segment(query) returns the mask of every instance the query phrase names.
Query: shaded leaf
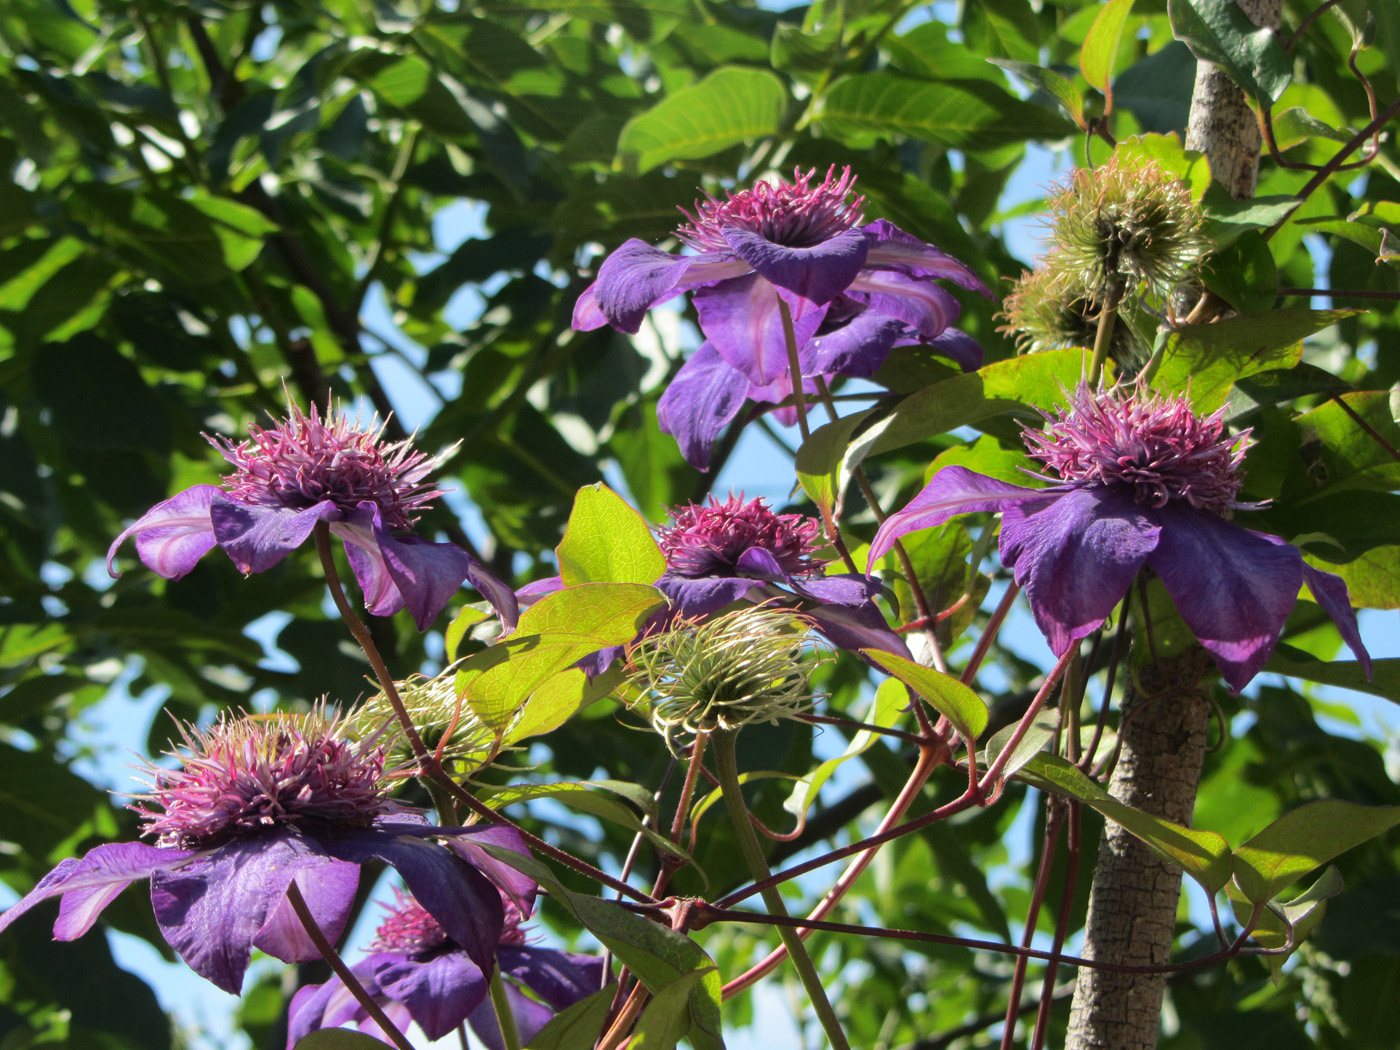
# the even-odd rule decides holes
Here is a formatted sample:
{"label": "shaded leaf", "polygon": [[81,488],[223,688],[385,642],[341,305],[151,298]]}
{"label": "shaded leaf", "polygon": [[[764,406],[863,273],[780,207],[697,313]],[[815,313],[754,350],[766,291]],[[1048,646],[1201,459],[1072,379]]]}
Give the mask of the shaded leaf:
{"label": "shaded leaf", "polygon": [[1381,834],[1400,823],[1400,806],[1369,807],[1341,800],[1323,800],[1306,804],[1283,815],[1235,851],[1233,863],[1235,882],[1247,899],[1254,903],[1265,903],[1304,875],[1342,853]]}

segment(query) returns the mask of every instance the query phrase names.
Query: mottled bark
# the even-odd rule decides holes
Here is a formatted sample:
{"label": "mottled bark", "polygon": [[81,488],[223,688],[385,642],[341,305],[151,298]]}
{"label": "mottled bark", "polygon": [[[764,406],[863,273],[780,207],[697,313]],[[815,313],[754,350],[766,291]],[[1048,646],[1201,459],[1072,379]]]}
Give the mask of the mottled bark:
{"label": "mottled bark", "polygon": [[[1131,696],[1125,706],[1121,754],[1109,786],[1110,794],[1127,805],[1186,825],[1190,821],[1205,752],[1211,709],[1200,681],[1208,660],[1203,650],[1194,648],[1140,676],[1146,694]],[[1119,825],[1109,821],[1102,836],[1089,907],[1083,956],[1123,965],[1161,965],[1169,961],[1181,881],[1181,868],[1165,863]],[[1083,968],[1078,975],[1066,1048],[1072,1050],[1149,1050],[1156,1044],[1166,977]]]}

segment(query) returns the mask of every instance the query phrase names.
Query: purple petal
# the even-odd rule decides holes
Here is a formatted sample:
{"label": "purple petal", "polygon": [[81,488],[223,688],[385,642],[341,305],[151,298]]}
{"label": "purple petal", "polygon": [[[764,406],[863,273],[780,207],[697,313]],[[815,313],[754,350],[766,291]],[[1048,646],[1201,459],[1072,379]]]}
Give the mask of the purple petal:
{"label": "purple petal", "polygon": [[334,502],[324,501],[304,509],[258,506],[237,503],[220,493],[212,498],[209,509],[214,537],[243,574],[262,572],[273,567],[308,538],[319,521],[338,521],[344,514]]}
{"label": "purple petal", "polygon": [[991,298],[991,293],[970,268],[933,246],[921,241],[881,218],[861,228],[872,242],[867,256],[866,267],[872,269],[898,269],[909,274],[949,279],[959,286]]}
{"label": "purple petal", "polygon": [[[358,865],[327,859],[310,871],[299,871],[294,879],[318,927],[330,942],[335,943],[343,933],[348,914],[345,902],[354,898],[359,882],[360,870]],[[288,898],[284,893],[253,940],[253,946],[273,957],[290,962],[304,962],[321,958],[320,952],[294,910]]]}
{"label": "purple petal", "polygon": [[708,615],[742,598],[755,587],[760,585],[760,581],[733,577],[707,577],[691,578],[667,571],[658,581],[656,586],[683,615],[689,617]]}
{"label": "purple petal", "polygon": [[[755,273],[698,291],[693,297],[701,330],[720,356],[757,386],[765,386],[789,371],[786,341],[779,309],[780,299],[774,286]],[[814,335],[824,316],[825,306],[792,313],[797,346],[801,347]]]}
{"label": "purple petal", "polygon": [[200,558],[214,546],[215,538],[210,518],[210,501],[223,490],[214,485],[196,485],[158,504],[126,529],[112,542],[107,555],[107,570],[112,577],[120,575],[113,568],[113,561],[120,546],[131,536],[135,535],[138,558],[151,570],[168,579],[179,579],[191,571]]}
{"label": "purple petal", "polygon": [[[280,903],[291,880],[303,872],[313,881],[315,870],[335,863],[311,840],[291,830],[283,829],[229,842],[171,872],[158,872],[152,875],[152,905],[163,936],[193,970],[230,994],[239,993],[255,938]],[[332,921],[340,929],[353,902],[353,890],[338,902],[341,914]],[[327,895],[317,905],[329,920],[336,903]]]}
{"label": "purple petal", "polygon": [[470,864],[477,868],[506,893],[526,918],[532,914],[538,887],[534,880],[496,857],[481,846],[486,845],[513,852],[527,858],[531,856],[523,838],[517,828],[501,824],[493,826],[476,826],[453,829],[437,829],[439,833],[445,835],[448,846]]}
{"label": "purple petal", "polygon": [[657,404],[658,423],[662,431],[675,437],[687,463],[702,471],[707,469],[710,450],[719,434],[741,410],[749,385],[747,377],[723,359],[709,342],[704,342],[681,368],[663,393]]}
{"label": "purple petal", "polygon": [[996,511],[1030,500],[1045,500],[1046,492],[999,481],[958,466],[943,468],[930,480],[929,484],[902,509],[889,516],[876,533],[868,557],[868,565],[871,572],[899,538],[909,533],[941,525],[956,515],[978,511]]}
{"label": "purple petal", "polygon": [[[1304,579],[1315,601],[1334,621],[1343,639],[1359,661],[1369,682],[1372,674],[1371,658],[1361,639],[1356,615],[1351,603],[1345,581],[1337,575],[1320,570],[1303,562]],[[1277,538],[1265,536],[1271,541]]]}
{"label": "purple petal", "polygon": [[162,848],[142,843],[105,843],[96,847],[81,858],[66,858],[40,880],[28,894],[0,915],[0,932],[40,902],[59,895],[63,896],[58,919],[54,927],[55,940],[74,940],[89,930],[102,910],[127,886],[156,872],[170,870],[184,865],[197,852]]}
{"label": "purple petal", "polygon": [[1161,542],[1148,561],[1161,579],[1185,623],[1214,658],[1231,690],[1237,692],[1256,674],[1271,655],[1303,582],[1302,556],[1292,545],[1275,542],[1213,514],[1173,502],[1155,513],[1162,526]]}
{"label": "purple petal", "polygon": [[974,371],[981,367],[984,357],[984,350],[978,342],[960,329],[950,327],[930,341],[930,345],[939,353],[953,361],[964,372]]}
{"label": "purple petal", "polygon": [[328,852],[341,859],[360,864],[375,858],[395,867],[411,894],[480,967],[490,968],[505,918],[498,890],[477,869],[452,852],[426,839],[445,830],[412,824],[380,823],[371,829],[338,832],[324,841]]}
{"label": "purple petal", "polygon": [[741,554],[736,562],[736,568],[747,575],[764,580],[788,580],[788,575],[772,553],[762,547],[750,547]]}
{"label": "purple petal", "polygon": [[680,257],[672,256],[634,238],[626,242],[611,254],[600,267],[597,281],[576,306],[575,317],[591,327],[597,312],[615,329],[634,334],[639,331],[641,321],[649,309],[700,283],[708,283],[748,272],[749,265],[717,253]]}
{"label": "purple petal", "polygon": [[448,951],[423,961],[401,956],[377,968],[376,977],[381,991],[391,999],[403,1004],[412,1018],[431,1040],[441,1039],[465,1021],[470,1013],[488,997],[487,976],[463,951]]}
{"label": "purple petal", "polygon": [[906,325],[901,321],[872,310],[865,310],[840,327],[818,334],[803,347],[802,361],[804,374],[836,374],[864,378],[874,375],[898,341],[907,335]]}
{"label": "purple petal", "polygon": [[1013,506],[1003,512],[1000,546],[1003,563],[1015,567],[1014,578],[1023,585],[1036,620],[1056,656],[1064,653],[1073,643],[1099,627],[1128,590],[1135,575],[1158,544],[1165,529],[1128,493],[1104,485],[1065,492],[1045,507]]}
{"label": "purple petal", "polygon": [[580,296],[575,305],[572,318],[572,328],[581,331],[591,331],[607,324],[607,319],[596,301],[596,282],[588,287]]}
{"label": "purple petal", "polygon": [[503,946],[498,951],[498,963],[504,971],[520,980],[556,1010],[562,1010],[602,988],[604,975],[603,960],[597,956],[566,953],[558,950],[528,946]]}
{"label": "purple petal", "polygon": [[890,626],[884,615],[871,599],[879,590],[879,585],[858,574],[839,574],[830,576],[790,581],[793,591],[809,601],[802,605],[803,613],[812,620],[818,631],[839,648],[857,652],[863,648],[876,648],[913,659],[907,644]]}
{"label": "purple petal", "polygon": [[851,286],[849,293],[852,299],[867,305],[872,312],[893,317],[906,324],[926,340],[932,340],[944,332],[959,315],[960,306],[948,292],[930,280],[912,277],[893,271],[865,271]]}
{"label": "purple petal", "polygon": [[769,240],[759,233],[739,227],[730,227],[723,230],[723,235],[736,254],[769,282],[817,306],[825,305],[847,290],[865,262],[870,242],[861,230],[849,229],[810,247],[789,247]]}

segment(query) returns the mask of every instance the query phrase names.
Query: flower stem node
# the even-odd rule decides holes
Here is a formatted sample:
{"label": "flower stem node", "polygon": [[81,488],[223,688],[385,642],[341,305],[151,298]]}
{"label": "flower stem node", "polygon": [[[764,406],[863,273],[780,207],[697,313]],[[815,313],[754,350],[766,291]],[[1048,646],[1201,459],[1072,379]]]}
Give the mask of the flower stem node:
{"label": "flower stem node", "polygon": [[638,641],[630,651],[631,680],[652,697],[650,716],[654,728],[671,742],[679,731],[694,734],[737,730],[750,723],[772,723],[808,711],[819,696],[810,689],[809,676],[820,659],[814,659],[805,618],[788,610],[765,605],[746,608],[699,622],[683,622]]}

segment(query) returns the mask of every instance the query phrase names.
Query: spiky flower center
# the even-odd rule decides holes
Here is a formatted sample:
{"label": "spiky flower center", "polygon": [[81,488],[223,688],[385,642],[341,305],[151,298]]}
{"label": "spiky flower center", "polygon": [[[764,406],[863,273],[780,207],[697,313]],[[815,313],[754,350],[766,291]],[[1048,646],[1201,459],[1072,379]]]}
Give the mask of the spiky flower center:
{"label": "spiky flower center", "polygon": [[355,743],[344,738],[336,718],[320,708],[305,716],[279,714],[222,719],[204,733],[182,724],[183,750],[173,753],[184,764],[178,769],[147,766],[151,789],[132,808],[145,819],[144,834],[156,836],[158,845],[180,848],[207,848],[274,826],[367,825],[377,816],[396,808],[383,789],[385,750],[377,738]]}
{"label": "spiky flower center", "polygon": [[[384,905],[386,912],[383,922],[377,927],[376,936],[368,948],[373,952],[393,952],[411,956],[425,956],[453,943],[441,926],[411,894],[396,887],[394,891],[396,899],[394,906]],[[523,945],[527,939],[521,927],[523,919],[516,904],[503,893],[504,923],[499,945]]]}
{"label": "spiky flower center", "polygon": [[1173,500],[1183,500],[1193,507],[1222,513],[1247,505],[1236,500],[1243,479],[1241,467],[1248,443],[1248,430],[1233,437],[1224,434],[1223,408],[1207,417],[1196,416],[1185,397],[1149,396],[1136,387],[1097,394],[1081,383],[1067,412],[1058,418],[1048,415],[1044,431],[1026,431],[1023,437],[1031,453],[1072,485],[1131,485],[1138,503],[1158,509]]}
{"label": "spiky flower center", "polygon": [[814,541],[820,527],[815,520],[796,514],[778,515],[770,509],[762,497],[744,502],[743,496],[731,494],[722,504],[711,494],[707,507],[692,504],[674,509],[672,516],[674,524],[659,530],[658,541],[670,570],[686,577],[701,577],[735,570],[740,557],[752,547],[770,553],[785,573],[791,576],[809,575],[813,572],[812,555],[819,545]]}
{"label": "spiky flower center", "polygon": [[680,209],[691,222],[676,231],[680,239],[701,252],[730,251],[731,247],[724,235],[724,230],[737,228],[756,233],[772,242],[789,247],[811,247],[861,223],[865,197],[850,199],[856,179],[847,166],[838,179],[833,164],[821,185],[811,186],[816,168],[804,173],[795,169],[793,182],[780,181],[775,185],[765,181],[757,181],[752,188],[726,194],[725,201],[710,196],[695,203],[693,212]]}
{"label": "spiky flower center", "polygon": [[753,722],[772,722],[807,710],[816,698],[809,688],[809,675],[819,661],[814,661],[805,619],[789,610],[762,604],[699,622],[682,622],[637,643],[630,652],[630,664],[636,683],[653,698],[650,714],[654,727],[669,740],[681,729],[693,733],[735,729]]}
{"label": "spiky flower center", "polygon": [[242,503],[300,510],[328,500],[349,513],[365,500],[378,505],[386,528],[401,531],[411,529],[419,513],[441,492],[423,479],[440,464],[441,457],[430,458],[412,449],[408,441],[383,443],[384,425],[372,420],[367,428],[340,412],[330,421],[322,420],[314,404],[308,415],[293,405],[289,418],[268,428],[249,425],[251,440],[235,444],[220,437],[207,438],[237,470],[223,482],[233,497]]}

